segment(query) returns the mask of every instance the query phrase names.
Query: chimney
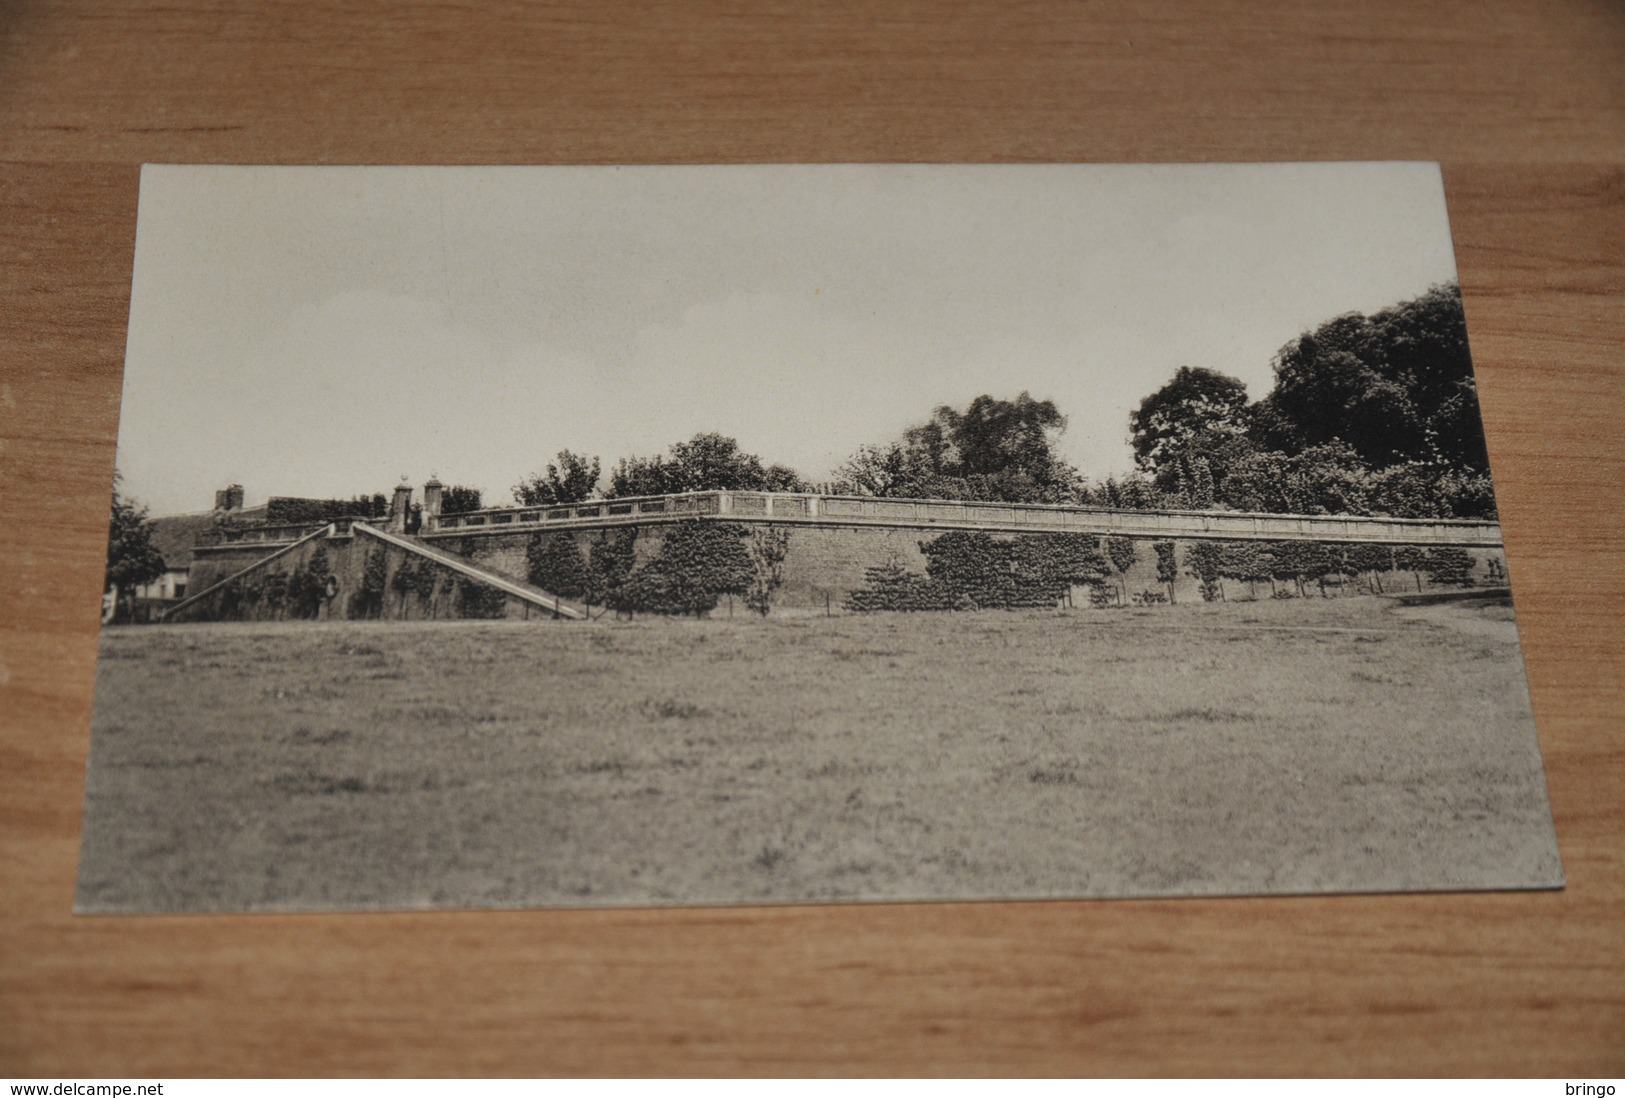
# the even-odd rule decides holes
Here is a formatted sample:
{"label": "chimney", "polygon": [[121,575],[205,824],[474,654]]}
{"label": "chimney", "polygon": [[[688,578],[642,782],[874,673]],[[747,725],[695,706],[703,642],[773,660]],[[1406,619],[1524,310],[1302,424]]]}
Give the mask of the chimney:
{"label": "chimney", "polygon": [[432,475],[423,487],[422,533],[432,533],[438,529],[442,506],[443,486],[436,476]]}
{"label": "chimney", "polygon": [[401,483],[395,487],[389,510],[387,529],[391,532],[399,534],[405,532],[406,520],[414,490],[409,484]]}
{"label": "chimney", "polygon": [[215,492],[214,510],[227,512],[243,510],[244,500],[244,490],[242,485],[234,484]]}

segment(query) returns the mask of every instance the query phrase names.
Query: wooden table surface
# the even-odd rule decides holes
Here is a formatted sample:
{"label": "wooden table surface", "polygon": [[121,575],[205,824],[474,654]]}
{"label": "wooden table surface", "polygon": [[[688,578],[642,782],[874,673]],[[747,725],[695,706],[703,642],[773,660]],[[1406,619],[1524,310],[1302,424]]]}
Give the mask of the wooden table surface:
{"label": "wooden table surface", "polygon": [[[840,1074],[1541,1074],[1581,1079],[1625,1071],[1625,802],[1621,427],[1625,397],[1625,5],[1597,0],[1490,3],[861,3],[253,4],[249,3],[14,3],[0,10],[0,1075],[741,1073]],[[1419,159],[1442,161],[1538,724],[1569,886],[1563,893],[690,910],[82,919],[70,916],[140,162],[429,163]]]}

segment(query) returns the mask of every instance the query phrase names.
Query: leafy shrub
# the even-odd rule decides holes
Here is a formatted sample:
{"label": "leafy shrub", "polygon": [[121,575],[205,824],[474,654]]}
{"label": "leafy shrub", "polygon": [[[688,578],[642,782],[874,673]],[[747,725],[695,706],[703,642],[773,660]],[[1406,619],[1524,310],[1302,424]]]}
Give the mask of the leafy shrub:
{"label": "leafy shrub", "polygon": [[783,584],[783,563],[787,554],[789,542],[789,532],[780,526],[757,527],[752,533],[746,546],[752,565],[752,576],[744,597],[747,607],[765,617],[769,613],[774,592]]}
{"label": "leafy shrub", "polygon": [[1427,553],[1424,568],[1433,582],[1444,586],[1469,587],[1475,585],[1472,576],[1473,558],[1467,550],[1453,547],[1435,548]]}
{"label": "leafy shrub", "polygon": [[1152,544],[1156,556],[1158,580],[1168,586],[1168,600],[1171,604],[1174,600],[1174,586],[1178,576],[1175,542],[1170,541],[1160,541]]}
{"label": "leafy shrub", "polygon": [[498,588],[469,577],[459,577],[456,584],[456,598],[459,617],[466,619],[499,619],[506,616],[507,595]]}
{"label": "leafy shrub", "polygon": [[383,551],[375,550],[368,553],[363,567],[361,583],[350,597],[347,615],[351,618],[377,618],[381,616],[386,583],[387,557]]}
{"label": "leafy shrub", "polygon": [[583,595],[587,603],[615,607],[619,599],[618,592],[636,567],[636,545],[638,530],[634,527],[601,531],[588,548],[587,588]]}
{"label": "leafy shrub", "polygon": [[388,514],[388,502],[382,494],[359,495],[350,499],[314,499],[290,497],[271,497],[267,503],[265,522],[269,525],[291,525],[305,523],[323,523],[350,516],[360,516],[366,518],[381,518]]}
{"label": "leafy shrub", "polygon": [[538,534],[532,536],[527,546],[527,577],[529,582],[555,595],[567,598],[582,598],[593,586],[587,563],[583,558],[574,535],[569,533]]}
{"label": "leafy shrub", "polygon": [[908,573],[895,559],[883,566],[866,570],[867,588],[851,592],[845,605],[854,610],[1006,609],[1054,607],[1074,584],[1100,585],[1109,567],[1099,551],[1097,537],[1079,534],[1032,534],[1003,540],[981,532],[953,531],[919,544],[927,559],[926,578]]}
{"label": "leafy shrub", "polygon": [[1222,598],[1221,578],[1225,569],[1224,547],[1221,543],[1209,541],[1199,541],[1190,545],[1186,552],[1186,564],[1188,573],[1199,580],[1201,593],[1204,602],[1212,602]]}
{"label": "leafy shrub", "polygon": [[894,558],[883,565],[866,569],[865,576],[868,587],[850,592],[845,603],[848,609],[856,611],[919,611],[963,609],[977,609],[976,603],[967,595],[956,595],[940,581],[909,572]]}
{"label": "leafy shrub", "polygon": [[629,573],[621,584],[606,591],[605,604],[619,611],[702,615],[714,609],[723,594],[746,594],[755,571],[744,541],[746,530],[738,524],[690,520],[668,527],[657,556]]}
{"label": "leafy shrub", "polygon": [[441,513],[447,515],[466,513],[480,510],[482,506],[482,493],[481,489],[462,486],[450,486],[442,490]]}

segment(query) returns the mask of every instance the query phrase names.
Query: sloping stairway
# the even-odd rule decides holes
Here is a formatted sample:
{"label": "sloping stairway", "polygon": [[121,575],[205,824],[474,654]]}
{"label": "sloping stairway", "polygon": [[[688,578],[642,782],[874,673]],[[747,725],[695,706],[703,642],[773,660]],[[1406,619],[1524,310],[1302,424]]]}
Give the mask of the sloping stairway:
{"label": "sloping stairway", "polygon": [[335,534],[334,524],[328,524],[304,535],[264,557],[220,580],[202,591],[192,594],[166,611],[160,620],[168,622],[177,620],[181,613],[207,599],[214,594],[251,573],[262,570],[271,563],[291,553],[311,541]]}
{"label": "sloping stairway", "polygon": [[415,555],[492,587],[554,615],[575,620],[584,620],[588,616],[585,606],[569,601],[528,583],[512,579],[489,570],[462,556],[432,546],[417,537],[384,531],[357,521],[351,528],[355,534],[367,536]]}

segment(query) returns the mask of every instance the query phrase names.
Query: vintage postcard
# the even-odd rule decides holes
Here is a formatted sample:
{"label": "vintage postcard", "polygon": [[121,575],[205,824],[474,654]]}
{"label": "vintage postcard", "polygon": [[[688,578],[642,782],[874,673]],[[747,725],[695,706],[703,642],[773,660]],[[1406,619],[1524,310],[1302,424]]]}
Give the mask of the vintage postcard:
{"label": "vintage postcard", "polygon": [[144,169],[77,898],[85,914],[1191,896],[1560,887],[1562,874],[1527,690],[1439,172],[1431,163],[1282,165],[395,168],[151,167]]}

